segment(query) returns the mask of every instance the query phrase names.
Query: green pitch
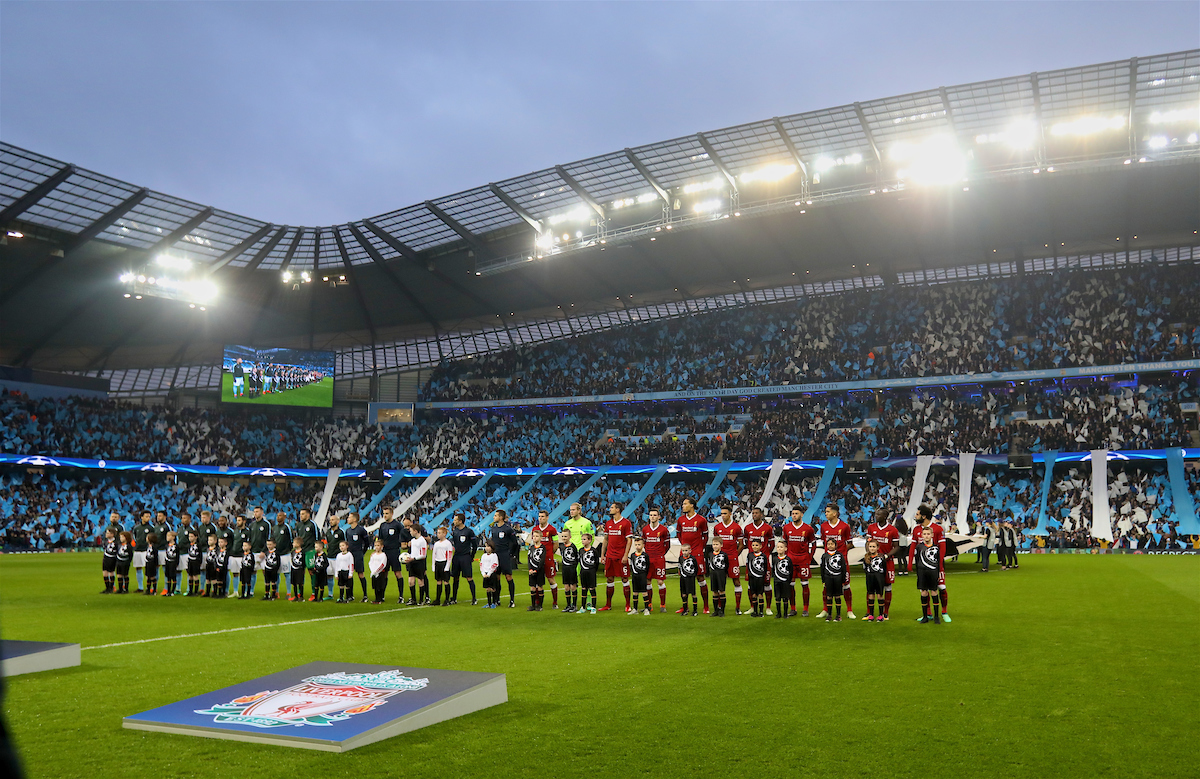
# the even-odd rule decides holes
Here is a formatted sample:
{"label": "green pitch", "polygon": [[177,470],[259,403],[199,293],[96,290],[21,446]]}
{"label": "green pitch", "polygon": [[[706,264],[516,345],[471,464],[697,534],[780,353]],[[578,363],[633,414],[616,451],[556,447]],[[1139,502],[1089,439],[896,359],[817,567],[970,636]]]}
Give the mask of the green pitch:
{"label": "green pitch", "polygon": [[[528,597],[518,596],[518,608],[488,611],[464,605],[446,608],[397,608],[393,581],[387,607],[103,595],[97,553],[0,557],[0,623],[5,638],[82,643],[83,667],[10,678],[5,713],[30,777],[226,776],[265,777],[390,776],[433,777],[527,775],[617,777],[865,776],[1192,777],[1200,695],[1195,679],[1200,621],[1200,557],[1093,556],[1024,556],[1021,571],[980,574],[964,563],[950,568],[952,625],[916,625],[919,608],[913,577],[899,579],[889,624],[661,615],[630,617],[621,610],[593,616],[552,612],[527,613]],[[510,702],[502,706],[341,755],[121,729],[121,717],[316,659],[507,673]],[[89,647],[210,631],[231,631],[101,648]],[[861,578],[855,579],[855,611],[866,612]],[[348,614],[368,616],[284,625],[278,623]],[[679,604],[673,580],[668,605]]]}
{"label": "green pitch", "polygon": [[329,408],[333,405],[333,377],[327,377],[318,382],[298,388],[277,393],[274,392],[254,398],[233,396],[233,379],[232,374],[222,371],[221,401],[235,404],[297,406]]}

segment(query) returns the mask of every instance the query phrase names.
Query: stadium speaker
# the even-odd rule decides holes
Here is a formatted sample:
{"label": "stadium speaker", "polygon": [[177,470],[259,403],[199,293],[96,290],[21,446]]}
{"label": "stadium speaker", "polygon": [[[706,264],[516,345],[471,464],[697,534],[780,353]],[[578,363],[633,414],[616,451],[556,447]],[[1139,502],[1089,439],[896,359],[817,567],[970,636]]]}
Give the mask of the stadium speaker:
{"label": "stadium speaker", "polygon": [[383,469],[376,468],[372,468],[365,471],[364,481],[368,483],[378,483],[382,484],[386,481]]}
{"label": "stadium speaker", "polygon": [[1009,470],[1031,470],[1033,466],[1033,456],[1030,454],[1010,454],[1008,457],[1008,466]]}
{"label": "stadium speaker", "polygon": [[871,459],[854,459],[844,461],[845,471],[847,475],[864,477],[870,474],[872,467],[872,463]]}

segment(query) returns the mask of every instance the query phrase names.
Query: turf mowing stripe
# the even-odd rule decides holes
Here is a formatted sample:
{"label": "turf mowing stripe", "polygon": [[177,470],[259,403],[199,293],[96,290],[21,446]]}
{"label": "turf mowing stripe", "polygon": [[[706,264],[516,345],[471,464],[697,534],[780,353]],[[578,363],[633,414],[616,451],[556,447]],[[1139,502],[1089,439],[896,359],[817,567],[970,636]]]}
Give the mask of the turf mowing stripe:
{"label": "turf mowing stripe", "polygon": [[[81,651],[96,649],[119,647],[171,640],[229,633],[281,626],[304,624],[321,621],[325,621],[401,612],[411,612],[418,609],[430,608],[434,606],[419,605],[414,607],[396,608],[352,614],[331,616],[239,627],[195,633],[144,639],[100,645],[82,647]],[[529,593],[517,593],[518,597]]]}

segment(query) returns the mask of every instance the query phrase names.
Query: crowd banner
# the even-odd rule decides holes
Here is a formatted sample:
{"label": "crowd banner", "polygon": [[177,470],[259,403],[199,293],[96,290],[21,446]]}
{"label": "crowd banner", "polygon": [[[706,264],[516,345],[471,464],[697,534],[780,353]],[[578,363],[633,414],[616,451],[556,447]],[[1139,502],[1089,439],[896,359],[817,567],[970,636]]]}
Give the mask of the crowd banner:
{"label": "crowd banner", "polygon": [[1049,494],[1053,481],[1053,468],[1059,452],[1055,450],[1044,453],[1044,474],[1040,497],[1038,521],[1036,528],[1030,533],[1036,535],[1047,535],[1047,511]]}
{"label": "crowd banner", "polygon": [[443,474],[446,469],[442,468],[437,468],[432,471],[418,487],[414,491],[401,501],[395,512],[395,516],[399,517],[403,517],[405,513],[409,511]]}
{"label": "crowd banner", "polygon": [[1095,538],[1109,541],[1113,541],[1108,490],[1108,471],[1107,464],[1108,450],[1094,450],[1090,452],[1092,468],[1092,522],[1091,535]]}
{"label": "crowd banner", "polygon": [[817,511],[823,502],[838,468],[839,464],[839,458],[828,458],[825,463],[823,473],[811,500],[803,516],[803,522],[814,526],[813,521]]}
{"label": "crowd banner", "polygon": [[794,395],[806,393],[863,390],[943,387],[954,384],[977,384],[1007,381],[1022,381],[1105,375],[1120,375],[1200,369],[1200,358],[1172,361],[1080,366],[1056,369],[987,372],[949,375],[739,387],[672,391],[600,394],[594,395],[513,399],[498,401],[440,401],[417,404],[427,409],[505,408],[527,406],[686,400],[690,399]]}
{"label": "crowd banner", "polygon": [[959,501],[956,516],[956,525],[959,533],[965,535],[969,533],[967,521],[973,484],[973,474],[976,457],[976,453],[960,453],[959,458]]}
{"label": "crowd banner", "polygon": [[[659,464],[656,468],[654,472],[638,491],[625,508],[625,515],[632,517],[634,512],[646,499],[672,466],[663,464]],[[668,520],[665,516],[663,519],[664,523]]]}
{"label": "crowd banner", "polygon": [[453,516],[454,512],[459,510],[478,494],[489,481],[495,473],[495,469],[489,469],[483,472],[481,478],[466,492],[445,509],[436,515],[432,523],[434,527],[438,526],[444,521]]}
{"label": "crowd banner", "polygon": [[[565,500],[552,510],[549,516],[549,522],[553,523],[561,516],[566,513],[572,503],[579,502],[581,497],[587,493],[608,471],[611,466],[602,466],[569,495]],[[603,525],[603,519],[598,523],[593,523]]]}
{"label": "crowd banner", "polygon": [[914,526],[914,519],[923,499],[930,468],[935,458],[930,455],[922,455],[917,457],[913,483],[908,502],[902,517],[910,531]]}
{"label": "crowd banner", "polygon": [[789,462],[785,459],[773,459],[767,481],[763,493],[756,505],[758,509],[765,509],[770,502],[775,489],[782,474]]}
{"label": "crowd banner", "polygon": [[696,511],[703,514],[703,509],[719,492],[722,484],[731,469],[733,465],[733,461],[723,461],[717,471],[704,493],[700,497],[696,505]]}
{"label": "crowd banner", "polygon": [[1185,535],[1191,535],[1200,534],[1200,522],[1197,517],[1195,503],[1187,484],[1184,466],[1185,451],[1180,448],[1172,448],[1167,450],[1168,473],[1172,490],[1175,513],[1178,521],[1178,533]]}
{"label": "crowd banner", "polygon": [[501,504],[498,508],[507,512],[511,512],[521,498],[531,490],[540,477],[544,475],[550,468],[550,466],[544,466],[539,469],[525,482],[520,489],[515,492]]}
{"label": "crowd banner", "polygon": [[341,472],[341,468],[331,468],[329,470],[318,511],[315,520],[317,526],[323,530],[325,526],[329,508]]}
{"label": "crowd banner", "polygon": [[360,511],[360,517],[367,530],[374,532],[382,521],[382,517],[370,526],[366,524],[371,513],[382,501],[399,483],[404,476],[403,471],[396,471],[392,475],[380,490]]}

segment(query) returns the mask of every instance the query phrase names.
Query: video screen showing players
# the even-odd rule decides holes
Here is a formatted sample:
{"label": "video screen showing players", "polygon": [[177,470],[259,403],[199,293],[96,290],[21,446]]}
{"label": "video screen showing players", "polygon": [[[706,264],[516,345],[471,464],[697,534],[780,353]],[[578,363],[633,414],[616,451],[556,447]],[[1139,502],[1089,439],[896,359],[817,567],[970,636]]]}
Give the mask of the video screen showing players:
{"label": "video screen showing players", "polygon": [[228,345],[224,347],[222,367],[221,401],[240,404],[301,406],[331,408],[333,404],[333,391],[335,364],[335,352],[282,348],[256,349],[248,346]]}

